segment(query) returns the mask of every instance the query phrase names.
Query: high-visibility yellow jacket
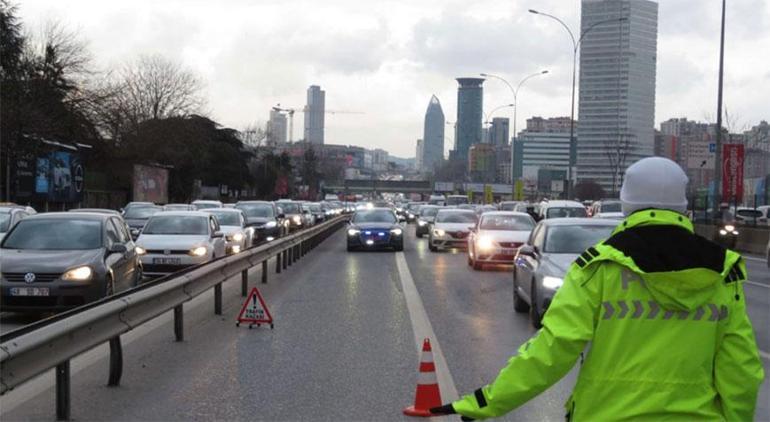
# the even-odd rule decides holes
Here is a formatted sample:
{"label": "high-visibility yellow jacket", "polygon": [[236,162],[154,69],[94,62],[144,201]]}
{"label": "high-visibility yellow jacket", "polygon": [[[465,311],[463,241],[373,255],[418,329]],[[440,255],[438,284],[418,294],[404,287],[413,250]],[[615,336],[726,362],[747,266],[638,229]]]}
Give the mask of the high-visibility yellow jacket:
{"label": "high-visibility yellow jacket", "polygon": [[679,213],[663,210],[643,210],[635,213],[619,224],[611,237],[584,252],[573,264],[544,317],[542,329],[518,350],[494,382],[451,404],[458,414],[479,419],[503,415],[542,392],[565,375],[584,351],[584,358],[575,388],[566,405],[566,412],[570,420],[612,421],[619,420],[712,420],[749,421],[753,418],[759,387],[764,375],[752,328],[747,315],[742,285],[746,277],[745,265],[740,255],[694,235],[691,222]]}

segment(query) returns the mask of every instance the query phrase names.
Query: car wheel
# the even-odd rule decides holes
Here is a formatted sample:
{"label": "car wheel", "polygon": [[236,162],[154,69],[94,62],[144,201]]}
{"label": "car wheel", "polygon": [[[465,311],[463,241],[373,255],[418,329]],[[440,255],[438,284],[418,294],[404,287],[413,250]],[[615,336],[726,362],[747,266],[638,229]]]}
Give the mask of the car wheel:
{"label": "car wheel", "polygon": [[531,295],[530,316],[531,322],[534,328],[538,329],[542,328],[542,314],[539,308],[537,296],[536,282],[532,279]]}
{"label": "car wheel", "polygon": [[520,296],[518,292],[518,285],[516,277],[515,269],[514,268],[513,283],[513,303],[514,311],[518,313],[522,313],[529,312],[530,308],[529,304],[524,301]]}
{"label": "car wheel", "polygon": [[354,247],[350,244],[347,244],[347,251],[350,252],[354,251]]}
{"label": "car wheel", "polygon": [[471,255],[467,255],[467,265],[472,266],[473,264],[473,259],[469,256]]}
{"label": "car wheel", "polygon": [[402,239],[395,247],[395,251],[399,252],[404,250],[404,246],[403,241]]}
{"label": "car wheel", "polygon": [[430,242],[429,245],[429,250],[432,252],[437,252],[438,250],[438,248],[431,243],[433,242]]}
{"label": "car wheel", "polygon": [[108,276],[106,282],[104,293],[104,297],[108,297],[114,294],[114,281],[111,276]]}
{"label": "car wheel", "polygon": [[472,265],[474,270],[479,271],[483,269],[483,263],[474,260],[473,265]]}
{"label": "car wheel", "polygon": [[422,238],[423,236],[423,234],[419,232],[417,232],[416,235],[417,238]]}
{"label": "car wheel", "polygon": [[143,269],[141,265],[138,265],[135,271],[135,275],[133,285],[133,287],[139,286],[142,282],[143,276]]}

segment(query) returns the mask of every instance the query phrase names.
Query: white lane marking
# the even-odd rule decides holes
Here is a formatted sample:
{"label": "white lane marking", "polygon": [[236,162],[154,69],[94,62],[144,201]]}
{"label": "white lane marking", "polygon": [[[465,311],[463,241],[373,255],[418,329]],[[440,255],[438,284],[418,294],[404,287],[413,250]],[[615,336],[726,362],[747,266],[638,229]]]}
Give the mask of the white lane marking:
{"label": "white lane marking", "polygon": [[770,353],[760,350],[759,349],[759,353],[762,359],[764,359],[770,361]]}
{"label": "white lane marking", "polygon": [[770,288],[770,285],[761,283],[754,282],[747,280],[743,283],[746,283],[755,286],[766,288]]}
{"label": "white lane marking", "polygon": [[[55,385],[54,369],[51,369],[8,392],[0,397],[0,414],[6,414]],[[127,332],[120,337],[125,356],[127,346],[140,338],[173,321],[173,311],[169,311]],[[76,374],[102,360],[109,357],[109,348],[107,344],[103,344],[92,349],[71,360],[70,378],[74,378]],[[200,295],[184,304],[186,318],[192,318],[191,312],[204,304],[209,305],[213,294],[213,288],[207,292]],[[225,282],[223,288],[223,295],[240,287],[240,283],[229,283]],[[255,272],[254,276],[257,281],[262,274]],[[169,330],[168,336],[173,339],[173,331]],[[105,380],[109,370],[105,365]],[[235,280],[239,276],[234,276],[226,281]],[[190,327],[187,322],[184,327]]]}
{"label": "white lane marking", "polygon": [[753,257],[755,256],[742,255],[743,258],[753,261],[764,263],[766,263],[766,259],[765,258]]}
{"label": "white lane marking", "polygon": [[419,356],[422,350],[423,339],[430,338],[438,381],[440,389],[443,394],[442,401],[446,403],[457,400],[459,396],[441,348],[439,341],[433,329],[426,312],[424,306],[409,269],[403,252],[396,252],[396,260],[399,277],[409,313],[415,339],[415,345]]}

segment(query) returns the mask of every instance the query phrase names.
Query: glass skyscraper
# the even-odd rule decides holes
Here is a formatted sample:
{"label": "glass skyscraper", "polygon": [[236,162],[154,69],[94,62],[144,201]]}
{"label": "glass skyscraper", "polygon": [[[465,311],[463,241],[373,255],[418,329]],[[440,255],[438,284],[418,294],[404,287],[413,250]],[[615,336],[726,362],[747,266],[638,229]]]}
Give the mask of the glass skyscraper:
{"label": "glass skyscraper", "polygon": [[420,171],[430,172],[434,169],[436,165],[442,161],[444,156],[444,135],[445,117],[440,103],[437,97],[433,95],[425,113],[421,163]]}
{"label": "glass skyscraper", "polygon": [[[583,0],[581,14],[581,33],[601,21],[612,20],[593,27],[585,36],[580,47],[579,108],[577,138],[577,179],[597,181],[609,195],[618,192],[622,179],[622,175],[627,167],[641,158],[654,155],[654,109],[655,101],[658,4],[647,0]],[[625,17],[626,21],[616,21]]]}
{"label": "glass skyscraper", "polygon": [[482,139],[482,118],[483,90],[482,85],[485,79],[481,78],[456,78],[459,85],[458,91],[456,133],[455,148],[455,156],[457,160],[467,161],[469,148],[474,144],[481,143]]}
{"label": "glass skyscraper", "polygon": [[321,90],[320,86],[312,85],[307,89],[307,101],[305,109],[304,124],[304,140],[312,144],[324,144],[324,131],[325,109],[325,91]]}

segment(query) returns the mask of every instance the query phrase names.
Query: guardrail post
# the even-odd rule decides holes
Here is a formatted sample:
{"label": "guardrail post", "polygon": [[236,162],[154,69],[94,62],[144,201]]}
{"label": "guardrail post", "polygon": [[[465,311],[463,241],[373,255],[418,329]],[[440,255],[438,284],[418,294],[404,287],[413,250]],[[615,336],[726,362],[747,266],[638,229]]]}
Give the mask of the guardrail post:
{"label": "guardrail post", "polygon": [[56,366],[55,372],[56,376],[56,410],[57,420],[70,420],[71,399],[70,390],[70,361],[66,360]]}
{"label": "guardrail post", "polygon": [[222,282],[218,283],[214,286],[214,293],[215,309],[214,311],[216,315],[222,315]]}
{"label": "guardrail post", "polygon": [[287,269],[288,265],[288,251],[286,248],[282,253],[282,267],[283,269]]}
{"label": "guardrail post", "polygon": [[262,282],[263,284],[267,284],[268,278],[267,274],[268,270],[268,261],[266,258],[263,262],[262,260]]}
{"label": "guardrail post", "polygon": [[288,246],[286,253],[287,251],[288,266],[291,266],[293,263],[293,248],[292,246]]}
{"label": "guardrail post", "polygon": [[184,324],[183,305],[181,304],[174,307],[174,327],[175,339],[178,343],[184,341]]}
{"label": "guardrail post", "polygon": [[280,252],[275,256],[276,264],[275,271],[277,274],[281,273],[281,265],[282,267],[281,260],[282,255]]}
{"label": "guardrail post", "polygon": [[109,340],[110,352],[109,369],[108,386],[119,386],[122,375],[123,362],[122,355],[122,346],[120,336],[117,336]]}
{"label": "guardrail post", "polygon": [[248,269],[246,269],[241,272],[241,296],[245,297],[246,295],[247,297],[248,283]]}

